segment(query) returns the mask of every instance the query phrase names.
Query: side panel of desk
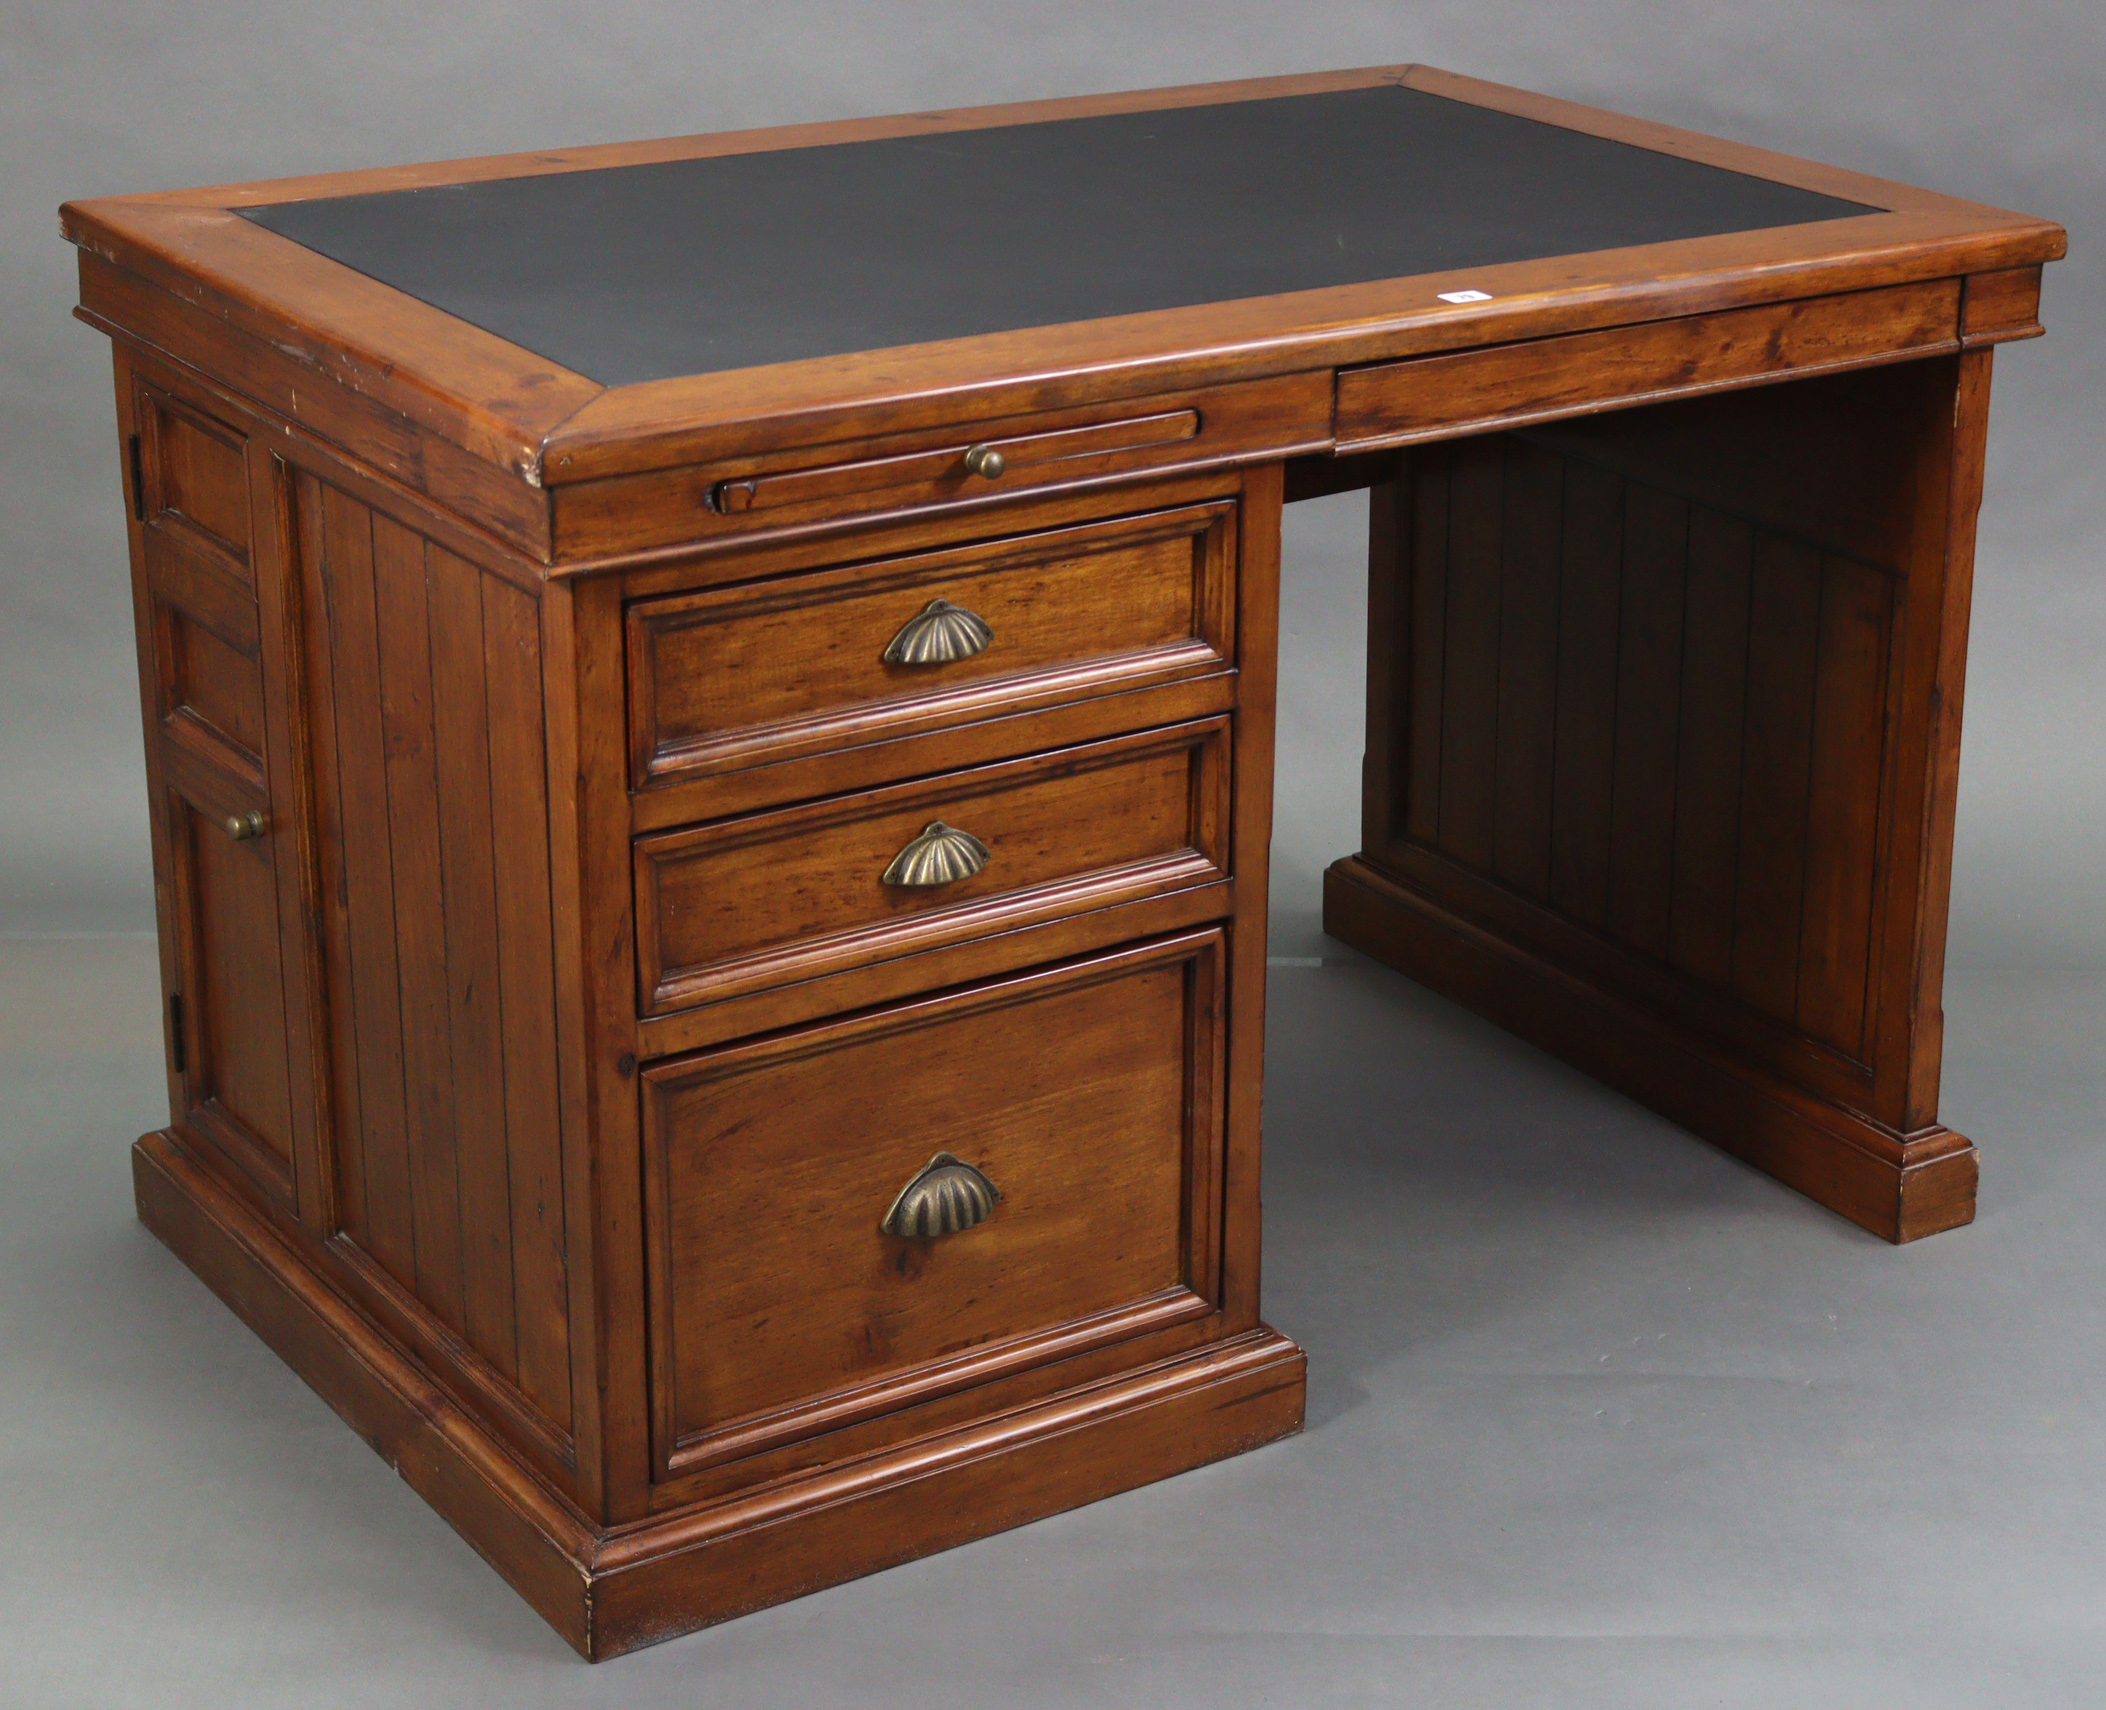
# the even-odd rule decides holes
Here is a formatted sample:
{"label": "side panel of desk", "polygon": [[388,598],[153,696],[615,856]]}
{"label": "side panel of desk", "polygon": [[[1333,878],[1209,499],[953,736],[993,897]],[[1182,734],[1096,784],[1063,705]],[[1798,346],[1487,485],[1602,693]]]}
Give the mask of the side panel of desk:
{"label": "side panel of desk", "polygon": [[1326,892],[1330,929],[1663,1110],[1889,1239],[1912,1239],[1972,1217],[1974,1148],[1936,1123],[1942,961],[1966,620],[1990,360],[1986,349],[1406,451],[1375,497],[1368,770],[1362,855],[1333,869]]}
{"label": "side panel of desk", "polygon": [[132,524],[163,963],[173,1125],[155,1140],[213,1171],[317,1276],[420,1362],[542,1480],[578,1495],[570,1220],[560,1131],[549,798],[543,713],[540,578],[499,546],[170,359],[120,344],[116,371]]}

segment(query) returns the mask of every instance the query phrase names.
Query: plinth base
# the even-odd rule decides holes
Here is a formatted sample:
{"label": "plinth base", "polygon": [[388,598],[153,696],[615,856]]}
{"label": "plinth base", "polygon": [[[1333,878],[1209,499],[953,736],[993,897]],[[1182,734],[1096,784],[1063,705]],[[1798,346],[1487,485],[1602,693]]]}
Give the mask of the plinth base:
{"label": "plinth base", "polygon": [[1724,1056],[1716,1047],[1447,911],[1357,857],[1348,857],[1325,873],[1324,931],[1592,1075],[1888,1241],[1905,1242],[1973,1221],[1979,1156],[1969,1139],[1942,1127],[1901,1136]]}
{"label": "plinth base", "polygon": [[1299,1347],[1268,1328],[865,1457],[613,1531],[601,1530],[508,1454],[478,1421],[312,1271],[266,1222],[192,1160],[176,1136],[161,1130],[134,1147],[135,1190],[141,1220],[317,1391],[585,1657],[601,1659],[1138,1486],[1296,1433],[1304,1419],[1305,1359]]}

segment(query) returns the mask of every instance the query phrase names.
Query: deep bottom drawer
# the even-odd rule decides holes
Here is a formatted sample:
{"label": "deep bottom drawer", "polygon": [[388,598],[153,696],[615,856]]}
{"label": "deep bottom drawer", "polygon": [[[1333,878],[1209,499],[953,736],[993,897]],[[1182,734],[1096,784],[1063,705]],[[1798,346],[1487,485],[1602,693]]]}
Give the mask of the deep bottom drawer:
{"label": "deep bottom drawer", "polygon": [[1214,928],[653,1066],[643,1075],[654,1429],[660,1476],[757,1452],[1211,1311],[1218,1300],[1224,934]]}

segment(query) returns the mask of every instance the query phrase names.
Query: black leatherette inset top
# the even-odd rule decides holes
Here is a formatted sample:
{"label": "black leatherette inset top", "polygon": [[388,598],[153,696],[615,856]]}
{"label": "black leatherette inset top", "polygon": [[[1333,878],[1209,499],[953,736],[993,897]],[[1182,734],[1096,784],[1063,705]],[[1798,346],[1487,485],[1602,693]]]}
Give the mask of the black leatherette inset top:
{"label": "black leatherette inset top", "polygon": [[255,223],[608,386],[1150,311],[1846,217],[1875,210],[1847,201],[1399,86],[1377,87],[590,170],[274,205],[244,211]]}

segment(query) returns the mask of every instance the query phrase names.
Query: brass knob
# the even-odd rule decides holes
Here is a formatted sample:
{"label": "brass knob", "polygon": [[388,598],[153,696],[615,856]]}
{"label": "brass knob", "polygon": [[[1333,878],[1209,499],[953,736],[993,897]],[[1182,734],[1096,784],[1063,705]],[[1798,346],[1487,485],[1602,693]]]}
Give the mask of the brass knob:
{"label": "brass knob", "polygon": [[260,811],[251,810],[229,817],[223,824],[233,841],[245,841],[261,837],[266,829],[266,819]]}
{"label": "brass knob", "polygon": [[999,478],[1006,470],[1006,459],[1002,452],[990,445],[977,444],[968,448],[964,455],[964,465],[968,472],[992,480]]}

